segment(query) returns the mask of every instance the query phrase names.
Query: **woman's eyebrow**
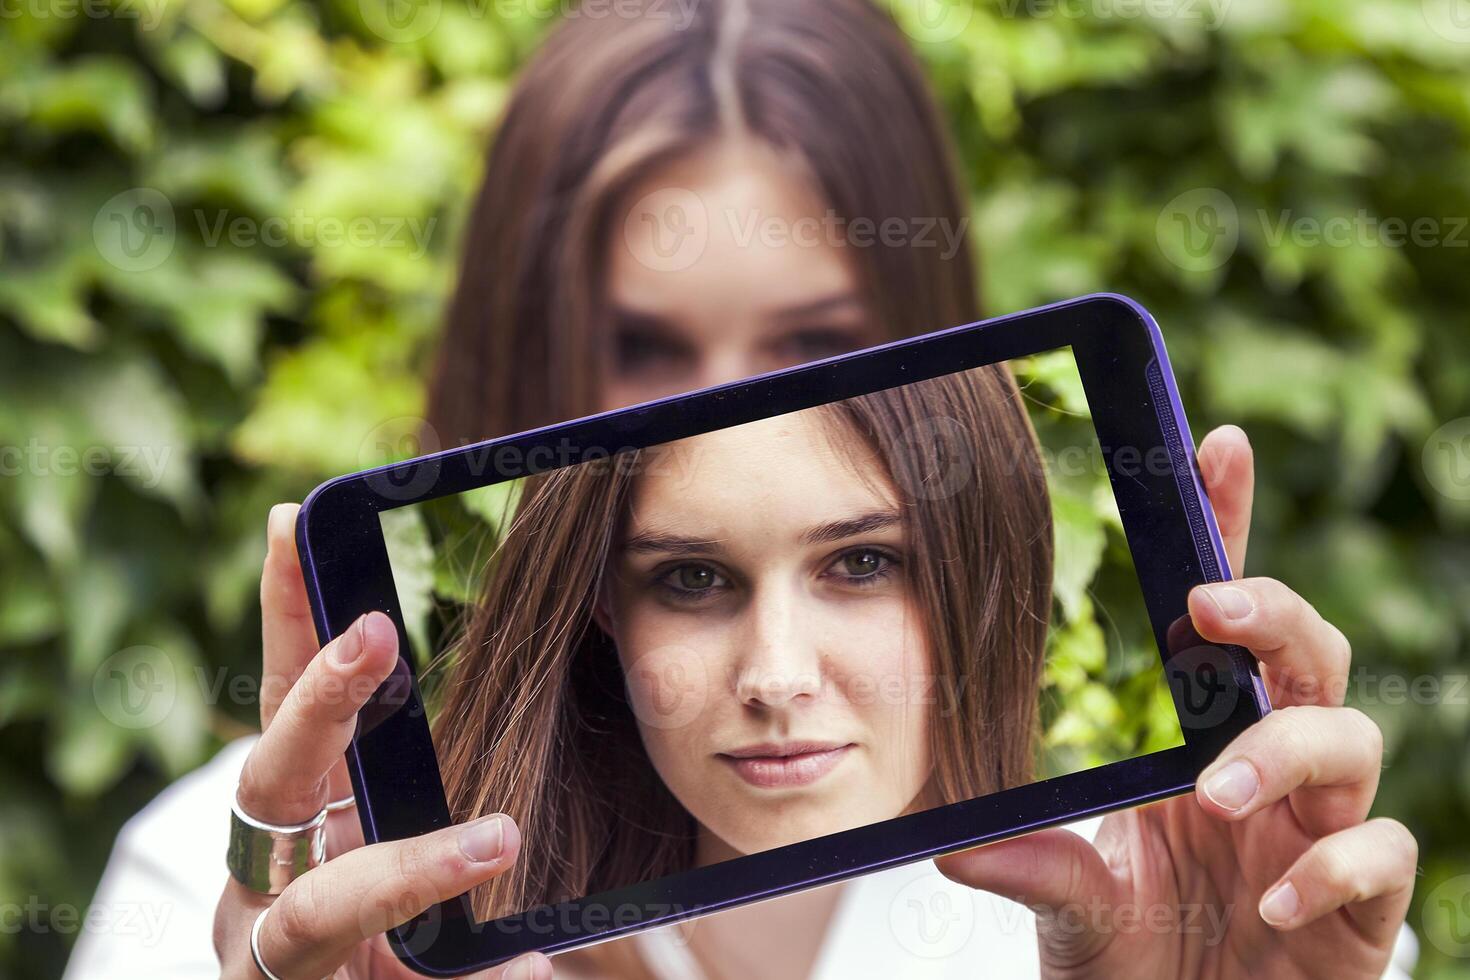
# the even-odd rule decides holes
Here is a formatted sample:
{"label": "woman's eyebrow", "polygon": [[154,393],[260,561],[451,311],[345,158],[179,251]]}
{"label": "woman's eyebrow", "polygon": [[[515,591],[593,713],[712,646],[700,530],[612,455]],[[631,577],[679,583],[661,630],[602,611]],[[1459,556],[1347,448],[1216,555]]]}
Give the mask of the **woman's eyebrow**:
{"label": "woman's eyebrow", "polygon": [[644,531],[630,536],[622,544],[620,550],[625,553],[641,554],[652,553],[682,554],[692,552],[711,552],[720,550],[720,543],[712,539],[700,539],[684,537],[674,534],[652,531]]}
{"label": "woman's eyebrow", "polygon": [[859,296],[852,292],[843,292],[798,304],[775,311],[774,317],[779,320],[800,320],[830,314],[850,307],[860,310],[864,307]]}
{"label": "woman's eyebrow", "polygon": [[[802,533],[801,541],[806,544],[822,544],[876,531],[902,524],[904,520],[898,511],[885,510],[870,512],[853,517],[812,526]],[[687,537],[651,529],[630,535],[619,548],[620,552],[636,554],[658,553],[681,554],[693,552],[719,552],[723,546],[720,540]]]}
{"label": "woman's eyebrow", "polygon": [[809,544],[818,544],[831,542],[862,534],[869,533],[903,523],[903,516],[895,511],[874,511],[852,518],[827,523],[811,527],[802,534],[802,542]]}

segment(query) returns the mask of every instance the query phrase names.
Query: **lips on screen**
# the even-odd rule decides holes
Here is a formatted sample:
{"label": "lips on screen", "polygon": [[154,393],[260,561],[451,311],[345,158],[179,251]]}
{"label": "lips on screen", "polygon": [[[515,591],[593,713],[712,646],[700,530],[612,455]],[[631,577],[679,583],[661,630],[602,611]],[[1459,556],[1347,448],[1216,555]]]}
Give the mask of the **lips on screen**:
{"label": "lips on screen", "polygon": [[640,450],[610,446],[574,465],[558,466],[555,446],[543,450],[540,476],[383,512],[382,525],[451,810],[457,820],[508,811],[522,828],[524,875],[475,900],[487,917],[610,889],[1183,744],[1072,352],[1064,348]]}

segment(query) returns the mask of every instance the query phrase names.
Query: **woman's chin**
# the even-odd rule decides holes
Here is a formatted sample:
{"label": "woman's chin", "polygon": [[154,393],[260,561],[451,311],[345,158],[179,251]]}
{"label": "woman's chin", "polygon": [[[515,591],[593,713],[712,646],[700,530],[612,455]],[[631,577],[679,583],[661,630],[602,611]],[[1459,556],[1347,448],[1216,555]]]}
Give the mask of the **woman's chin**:
{"label": "woman's chin", "polygon": [[757,853],[868,825],[898,816],[898,812],[875,814],[858,812],[850,808],[792,818],[790,814],[769,814],[753,819],[749,825],[721,838],[741,854]]}

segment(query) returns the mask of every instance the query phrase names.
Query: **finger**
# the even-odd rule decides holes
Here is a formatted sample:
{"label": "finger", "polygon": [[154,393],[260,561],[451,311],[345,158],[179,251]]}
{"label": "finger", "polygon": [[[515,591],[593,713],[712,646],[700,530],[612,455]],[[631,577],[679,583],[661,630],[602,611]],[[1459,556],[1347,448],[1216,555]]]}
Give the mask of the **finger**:
{"label": "finger", "polygon": [[1263,664],[1269,693],[1274,706],[1300,704],[1341,705],[1345,698],[1351,662],[1351,646],[1342,632],[1322,617],[1311,604],[1282,583],[1270,578],[1251,578],[1199,586],[1191,590],[1187,604],[1196,630],[1209,642],[1241,645],[1250,649]]}
{"label": "finger", "polygon": [[[269,726],[285,697],[319,649],[296,544],[295,527],[300,508],[297,504],[279,504],[272,508],[268,522],[268,552],[262,579],[262,608],[263,656],[260,702],[262,730]],[[351,783],[344,763],[339,762],[331,772],[329,794],[332,799],[342,799],[351,793]]]}
{"label": "finger", "polygon": [[278,824],[298,824],[313,817],[327,802],[328,777],[343,756],[355,730],[357,712],[398,663],[396,627],[386,615],[376,612],[365,615],[320,651],[308,665],[282,704],[273,722],[252,748],[243,768],[237,793],[240,807],[255,819]]}
{"label": "finger", "polygon": [[528,953],[484,974],[485,980],[553,980],[553,967],[549,958],[540,953]]}
{"label": "finger", "polygon": [[267,536],[268,548],[262,574],[261,591],[263,660],[260,706],[262,730],[269,726],[282,701],[319,648],[298,555],[294,531],[299,506],[295,504],[278,504],[271,509],[268,521]]}
{"label": "finger", "polygon": [[343,855],[294,880],[271,907],[260,928],[259,946],[262,958],[276,973],[285,976],[326,976],[342,964],[361,942],[417,917],[432,906],[459,895],[511,868],[520,848],[520,833],[513,820],[501,813],[418,837],[366,846]]}
{"label": "finger", "polygon": [[1289,798],[1297,819],[1308,832],[1321,837],[1361,822],[1366,817],[1379,781],[1383,749],[1382,733],[1369,718],[1357,709],[1297,706],[1275,711],[1241,733],[1199,777],[1195,797],[1210,814],[1232,821],[1239,821],[1284,798]]}
{"label": "finger", "polygon": [[[364,842],[361,819],[354,805],[328,813],[325,846],[327,858],[331,859],[344,852],[363,846]],[[345,799],[351,793],[350,778],[344,791],[335,784],[340,769],[345,769],[345,762],[333,768],[329,783],[327,799],[333,801]]]}
{"label": "finger", "polygon": [[1419,848],[1412,834],[1398,821],[1380,817],[1317,840],[1263,896],[1257,910],[1267,924],[1285,931],[1295,930],[1339,909],[1344,909],[1373,943],[1386,947],[1394,943],[1414,889]]}
{"label": "finger", "polygon": [[937,858],[934,865],[950,880],[999,895],[1027,906],[1036,913],[1038,933],[1059,962],[1084,962],[1107,938],[1101,933],[1058,920],[1069,910],[1099,906],[1116,907],[1115,893],[1119,887],[1101,855],[1089,841],[1067,829],[1050,829]]}
{"label": "finger", "polygon": [[1237,426],[1227,425],[1213,430],[1201,441],[1196,456],[1202,479],[1225,547],[1227,560],[1233,576],[1243,576],[1252,509],[1254,482],[1253,450],[1244,431]]}

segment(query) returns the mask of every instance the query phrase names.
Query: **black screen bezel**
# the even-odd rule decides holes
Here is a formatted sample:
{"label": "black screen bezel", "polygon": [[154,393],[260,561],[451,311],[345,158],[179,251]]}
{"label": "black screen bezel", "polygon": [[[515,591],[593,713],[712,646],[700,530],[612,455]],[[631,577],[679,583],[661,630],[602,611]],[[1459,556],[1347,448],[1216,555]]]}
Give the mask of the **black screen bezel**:
{"label": "black screen bezel", "polygon": [[[1064,347],[1074,353],[1159,649],[1170,651],[1169,632],[1185,615],[1190,587],[1230,577],[1157,325],[1143,308],[1123,296],[1099,294],[901,341],[721,386],[468,446],[328,481],[307,497],[297,522],[298,543],[319,637],[324,644],[369,610],[383,610],[398,624],[401,649],[409,649],[379,519],[380,512],[540,472],[533,449],[561,465],[581,462],[588,447],[641,448],[970,368]],[[553,953],[714,911],[930,857],[1087,816],[1188,792],[1201,769],[1241,730],[1270,710],[1252,657],[1238,648],[1223,648],[1218,673],[1229,709],[1183,727],[1186,745],[1067,775],[486,923],[475,922],[464,897],[441,904],[388,935],[395,952],[414,969],[431,976],[457,976],[533,950]],[[398,669],[362,710],[347,758],[367,842],[400,839],[442,828],[451,821],[412,664],[402,657]],[[1166,454],[1168,467],[1140,465],[1151,451]]]}

